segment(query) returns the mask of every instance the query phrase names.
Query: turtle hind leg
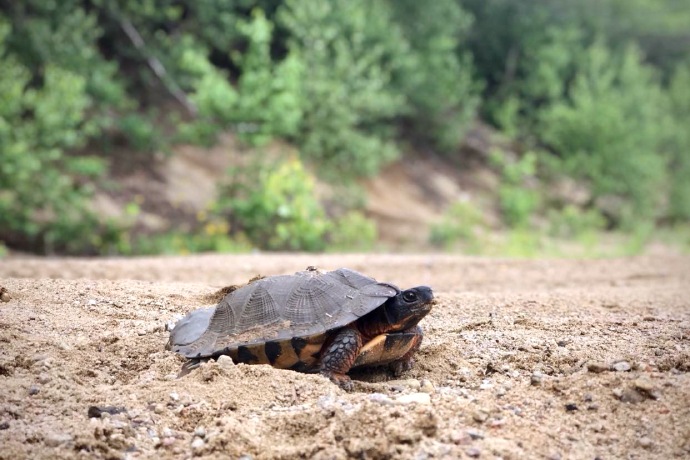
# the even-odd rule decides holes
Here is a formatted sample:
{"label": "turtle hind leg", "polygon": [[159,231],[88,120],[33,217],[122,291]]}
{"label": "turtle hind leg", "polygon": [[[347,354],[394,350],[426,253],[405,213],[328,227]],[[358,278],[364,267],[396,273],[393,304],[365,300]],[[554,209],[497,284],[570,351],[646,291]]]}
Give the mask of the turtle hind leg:
{"label": "turtle hind leg", "polygon": [[349,376],[346,375],[355,362],[363,343],[363,339],[361,333],[357,330],[353,328],[345,328],[339,332],[334,339],[326,349],[321,358],[320,367],[319,372],[347,391],[351,391],[354,386]]}

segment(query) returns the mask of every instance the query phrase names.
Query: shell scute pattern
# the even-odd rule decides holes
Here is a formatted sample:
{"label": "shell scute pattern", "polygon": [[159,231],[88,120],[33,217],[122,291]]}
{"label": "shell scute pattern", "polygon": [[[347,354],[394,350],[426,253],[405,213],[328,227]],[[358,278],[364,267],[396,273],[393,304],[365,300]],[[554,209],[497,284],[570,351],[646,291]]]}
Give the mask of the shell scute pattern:
{"label": "shell scute pattern", "polygon": [[283,340],[317,334],[346,325],[374,309],[399,292],[397,287],[383,283],[348,269],[340,269],[331,272],[305,271],[290,275],[275,276],[260,279],[230,293],[218,304],[205,331],[192,343],[178,345],[174,350],[188,357],[210,356],[224,349],[276,340]]}

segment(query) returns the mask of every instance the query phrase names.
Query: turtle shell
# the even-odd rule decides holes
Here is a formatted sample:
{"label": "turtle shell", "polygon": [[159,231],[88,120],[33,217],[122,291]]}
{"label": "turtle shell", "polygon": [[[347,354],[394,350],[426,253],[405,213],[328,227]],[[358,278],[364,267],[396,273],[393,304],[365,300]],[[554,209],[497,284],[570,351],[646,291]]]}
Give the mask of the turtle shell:
{"label": "turtle shell", "polygon": [[222,299],[214,309],[200,309],[181,319],[171,332],[170,343],[172,350],[188,358],[200,358],[213,356],[238,347],[302,337],[312,336],[343,327],[380,306],[389,298],[400,292],[396,286],[380,282],[352,270],[343,268],[330,272],[307,270],[291,275],[284,275],[262,278],[232,292]]}

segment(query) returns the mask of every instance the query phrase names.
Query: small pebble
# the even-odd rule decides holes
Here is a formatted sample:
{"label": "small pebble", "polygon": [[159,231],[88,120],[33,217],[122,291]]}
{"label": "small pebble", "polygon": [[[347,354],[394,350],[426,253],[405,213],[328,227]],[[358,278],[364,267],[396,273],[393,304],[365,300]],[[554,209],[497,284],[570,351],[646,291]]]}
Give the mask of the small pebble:
{"label": "small pebble", "polygon": [[70,351],[72,350],[72,346],[63,341],[61,341],[57,343],[57,347],[62,350],[65,351]]}
{"label": "small pebble", "polygon": [[616,388],[612,390],[612,394],[618,399],[620,399],[621,398],[623,394],[623,390],[619,388]]}
{"label": "small pebble", "polygon": [[463,433],[463,432],[459,430],[454,430],[456,431],[451,432],[449,436],[450,441],[457,445],[463,444],[467,444],[469,442],[469,438],[466,433]]}
{"label": "small pebble", "polygon": [[562,458],[561,454],[557,452],[552,452],[547,456],[547,460],[561,460]]}
{"label": "small pebble", "polygon": [[377,403],[385,405],[389,405],[393,404],[393,400],[391,398],[384,394],[380,393],[373,393],[368,396],[369,400]]}
{"label": "small pebble", "polygon": [[51,379],[50,375],[43,373],[39,375],[38,380],[39,383],[44,385],[50,382],[51,380]]}
{"label": "small pebble", "polygon": [[566,411],[570,412],[579,410],[578,409],[578,407],[576,404],[572,403],[567,403],[565,406]]}
{"label": "small pebble", "polygon": [[0,430],[5,430],[9,429],[10,425],[9,422],[5,422],[7,421],[0,423]]}
{"label": "small pebble", "polygon": [[29,395],[35,395],[39,393],[40,392],[40,388],[36,385],[32,385],[29,390]]}
{"label": "small pebble", "polygon": [[592,362],[594,363],[589,363],[587,367],[589,372],[596,373],[601,373],[609,370],[609,366],[603,363],[597,362]]}
{"label": "small pebble", "polygon": [[420,386],[420,390],[425,393],[432,394],[434,394],[436,390],[432,382],[426,379],[424,379],[423,381],[422,379]]}
{"label": "small pebble", "polygon": [[396,398],[396,402],[403,405],[410,404],[422,404],[426,405],[431,403],[431,396],[427,393],[409,393],[411,394],[402,395]]}
{"label": "small pebble", "polygon": [[398,391],[402,391],[403,389],[408,388],[417,390],[421,388],[421,382],[416,379],[398,379],[392,380],[386,382],[387,386]]}
{"label": "small pebble", "polygon": [[490,421],[489,422],[489,426],[493,428],[495,428],[503,426],[506,424],[506,420],[502,418],[500,419],[494,419]]}
{"label": "small pebble", "polygon": [[621,372],[626,372],[631,370],[631,364],[626,361],[620,361],[615,363],[614,363],[612,367],[614,371]]}
{"label": "small pebble", "polygon": [[206,431],[204,427],[202,426],[200,426],[196,428],[194,432],[194,435],[198,437],[203,438],[206,436]]}
{"label": "small pebble", "polygon": [[49,434],[45,437],[44,442],[46,446],[51,447],[57,447],[61,445],[66,444],[72,441],[72,436],[68,434],[64,434],[52,433],[54,434]]}
{"label": "small pebble", "polygon": [[481,430],[471,429],[467,429],[466,432],[470,437],[471,439],[475,440],[479,439],[483,439],[485,435],[484,434]]}
{"label": "small pebble", "polygon": [[6,288],[2,287],[0,287],[0,300],[2,300],[2,302],[8,302],[10,301],[12,297],[10,296],[9,292],[7,292]]}
{"label": "small pebble", "polygon": [[622,394],[620,398],[621,402],[635,404],[639,403],[645,400],[647,398],[642,394],[634,389],[627,389],[622,392]]}
{"label": "small pebble", "polygon": [[536,386],[537,386],[541,385],[543,378],[543,373],[539,372],[540,371],[536,371],[531,375],[530,380],[531,385]]}
{"label": "small pebble", "polygon": [[564,347],[568,344],[567,343],[565,340],[561,340],[557,342],[557,345],[560,347]]}
{"label": "small pebble", "polygon": [[474,412],[473,412],[472,416],[473,420],[479,423],[483,423],[484,422],[489,418],[489,414],[485,411],[480,409]]}
{"label": "small pebble", "polygon": [[178,401],[180,398],[178,394],[179,393],[173,392],[172,391],[169,395],[170,399],[173,401]]}
{"label": "small pebble", "polygon": [[144,336],[147,335],[147,331],[145,330],[140,330],[136,333],[140,336]]}
{"label": "small pebble", "polygon": [[470,457],[472,458],[476,458],[480,457],[481,453],[480,449],[479,449],[475,447],[470,447],[465,450],[465,454]]}
{"label": "small pebble", "polygon": [[198,437],[192,441],[191,446],[192,450],[199,450],[203,448],[205,444],[205,441],[202,439]]}
{"label": "small pebble", "polygon": [[639,378],[634,381],[633,385],[637,391],[641,393],[645,396],[651,399],[659,399],[660,396],[653,383],[649,380],[645,378]]}
{"label": "small pebble", "polygon": [[234,368],[235,364],[230,356],[224,355],[222,355],[217,358],[217,362],[220,367],[225,369]]}
{"label": "small pebble", "polygon": [[164,413],[165,411],[165,407],[163,404],[159,403],[155,404],[153,409],[154,411],[154,413],[159,414],[159,415]]}
{"label": "small pebble", "polygon": [[639,439],[638,442],[640,446],[646,449],[650,448],[652,445],[652,440],[646,436]]}

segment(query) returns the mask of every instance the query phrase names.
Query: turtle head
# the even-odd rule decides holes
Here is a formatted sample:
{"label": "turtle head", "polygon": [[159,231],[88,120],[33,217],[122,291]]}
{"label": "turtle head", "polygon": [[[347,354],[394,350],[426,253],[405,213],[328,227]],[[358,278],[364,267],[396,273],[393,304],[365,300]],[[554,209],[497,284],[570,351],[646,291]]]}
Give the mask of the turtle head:
{"label": "turtle head", "polygon": [[397,295],[389,299],[384,306],[386,318],[393,331],[399,331],[407,329],[414,326],[426,315],[431,311],[434,296],[431,288],[427,286],[420,286],[399,292]]}

